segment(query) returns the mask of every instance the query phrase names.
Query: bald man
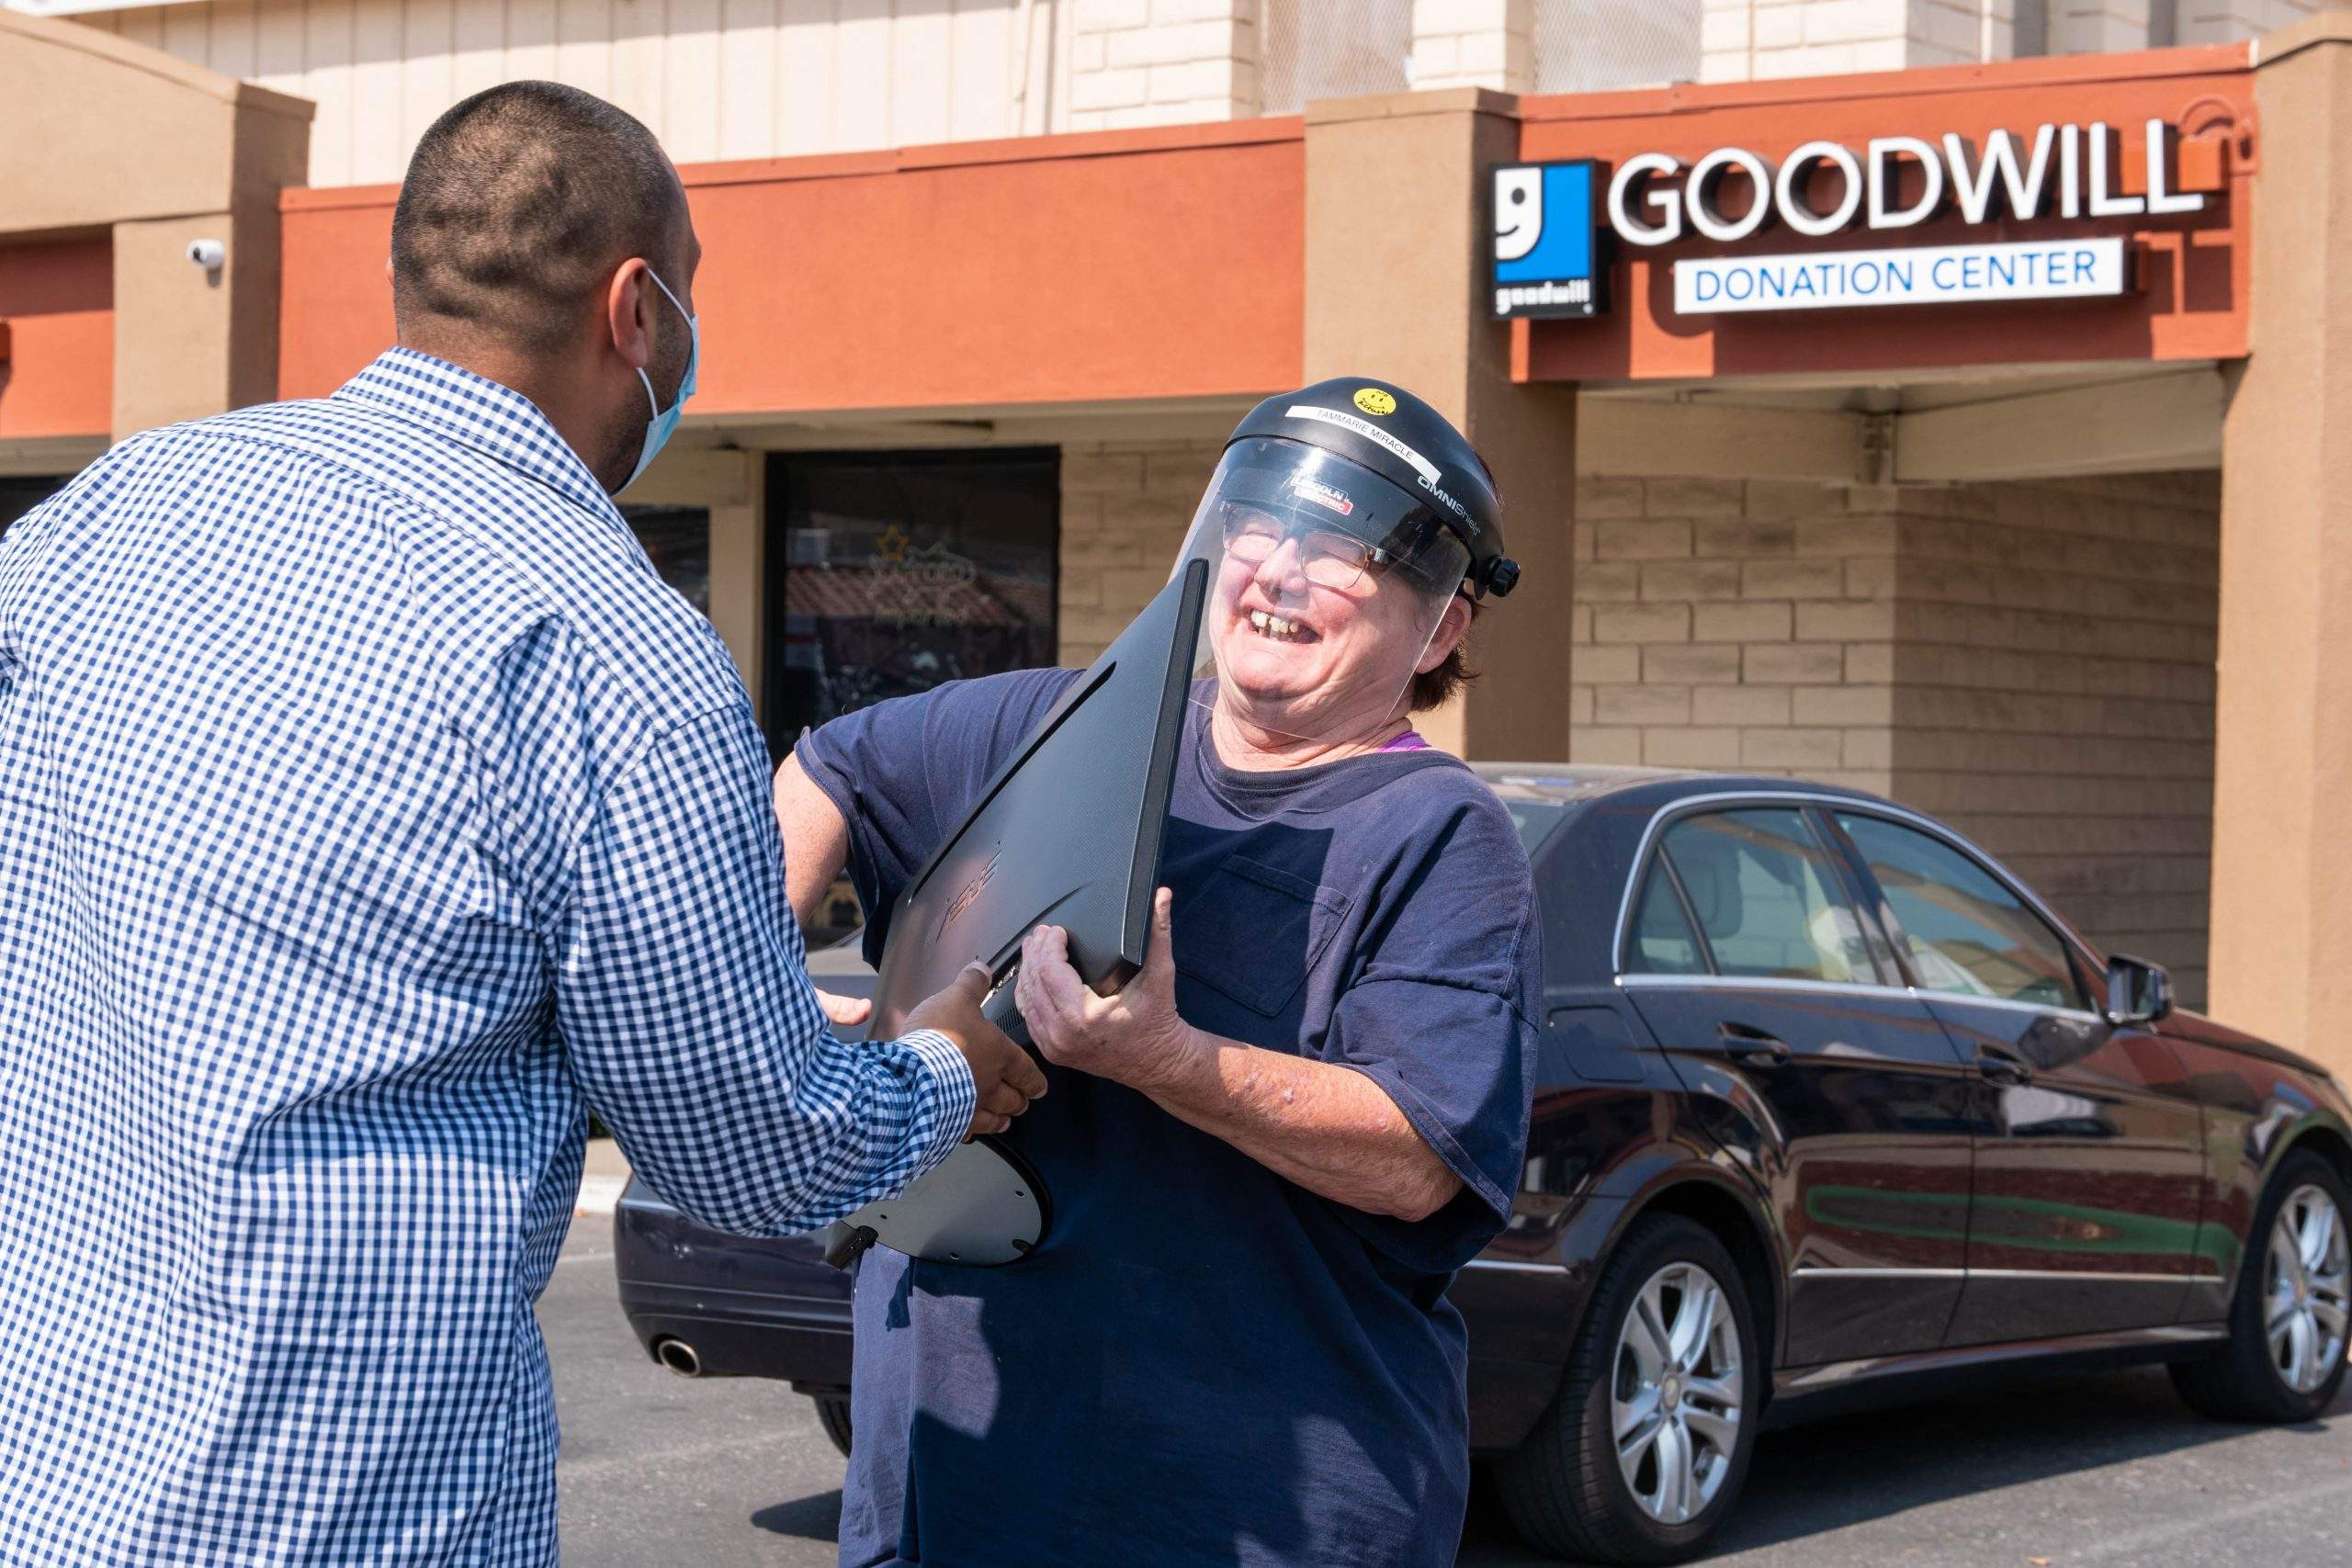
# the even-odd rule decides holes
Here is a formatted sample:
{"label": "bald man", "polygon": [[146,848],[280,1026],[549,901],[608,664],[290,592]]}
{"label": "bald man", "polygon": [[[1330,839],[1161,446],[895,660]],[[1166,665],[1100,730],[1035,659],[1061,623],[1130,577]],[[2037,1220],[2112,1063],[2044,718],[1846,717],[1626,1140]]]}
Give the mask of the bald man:
{"label": "bald man", "polygon": [[1000,1130],[1044,1085],[1029,1059],[979,1018],[974,980],[924,1004],[898,1042],[834,1043],[807,976],[768,796],[767,751],[729,656],[708,625],[661,582],[608,498],[650,462],[695,384],[696,243],[677,175],[641,124],[589,95],[519,82],[458,104],[420,141],[396,211],[391,266],[400,342],[328,400],[253,409],[128,440],[0,539],[0,1562],[540,1564],[555,1561],[554,1404],[534,1312],[571,1214],[592,1108],[658,1193],[702,1221],[753,1235],[810,1228],[903,1187],[975,1130]]}

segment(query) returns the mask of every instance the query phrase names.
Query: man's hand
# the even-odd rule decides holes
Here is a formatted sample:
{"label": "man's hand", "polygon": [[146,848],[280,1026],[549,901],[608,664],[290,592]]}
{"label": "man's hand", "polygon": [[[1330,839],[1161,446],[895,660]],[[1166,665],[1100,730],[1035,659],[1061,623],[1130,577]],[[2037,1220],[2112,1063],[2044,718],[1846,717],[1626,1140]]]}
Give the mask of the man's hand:
{"label": "man's hand", "polygon": [[1067,932],[1058,927],[1039,927],[1025,939],[1014,992],[1023,1019],[1041,1053],[1051,1062],[1117,1081],[1148,1093],[1167,1082],[1199,1048],[1198,1038],[1178,1015],[1175,1002],[1170,889],[1162,887],[1155,894],[1153,939],[1144,966],[1118,994],[1105,998],[1086,987],[1069,963]]}
{"label": "man's hand", "polygon": [[950,986],[910,1010],[900,1032],[928,1030],[943,1034],[957,1046],[970,1065],[978,1091],[978,1107],[969,1130],[972,1135],[1004,1132],[1031,1101],[1047,1092],[1044,1075],[1024,1051],[982,1017],[979,1010],[991,987],[989,969],[976,964],[965,969]]}

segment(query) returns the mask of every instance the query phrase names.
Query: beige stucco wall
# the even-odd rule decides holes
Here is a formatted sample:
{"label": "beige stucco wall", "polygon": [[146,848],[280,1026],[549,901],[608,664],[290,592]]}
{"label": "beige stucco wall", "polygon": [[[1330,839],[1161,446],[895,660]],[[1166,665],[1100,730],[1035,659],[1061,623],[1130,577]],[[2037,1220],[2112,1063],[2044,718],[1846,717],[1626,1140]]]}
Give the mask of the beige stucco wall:
{"label": "beige stucco wall", "polygon": [[2188,474],[1896,489],[1713,480],[1587,479],[1579,488],[1577,605],[1569,692],[1576,760],[1791,773],[1881,792],[1953,822],[2032,882],[2099,942],[2167,963],[2192,1006],[2205,994],[2219,530],[2215,476]]}
{"label": "beige stucco wall", "polygon": [[[0,10],[0,148],[9,149],[5,200],[0,200],[0,233],[104,228],[118,222],[225,211],[241,199],[263,193],[274,201],[273,158],[257,167],[239,141],[299,135],[310,118],[310,106],[153,51],[94,34],[83,26]],[[72,157],[24,155],[27,150],[72,148]]]}
{"label": "beige stucco wall", "polygon": [[2250,355],[2233,390],[2225,424],[2214,884],[2213,1003],[2230,1021],[2310,1052],[2352,1077],[2352,1048],[2340,1023],[2352,1001],[2352,838],[2344,821],[2352,793],[2352,705],[2346,701],[2345,655],[2352,647],[2352,539],[2344,499],[2352,493],[2352,276],[2341,264],[2352,223],[2352,13],[2340,11],[2259,46],[2256,93],[2266,151],[2256,197]]}
{"label": "beige stucco wall", "polygon": [[[11,150],[0,208],[0,236],[102,230],[111,233],[113,343],[111,434],[116,436],[271,398],[277,385],[278,191],[303,175],[311,106],[72,23],[0,12],[0,148]],[[226,265],[210,275],[188,260],[189,244],[205,238],[223,243]],[[73,148],[72,157],[40,156],[16,150]]]}

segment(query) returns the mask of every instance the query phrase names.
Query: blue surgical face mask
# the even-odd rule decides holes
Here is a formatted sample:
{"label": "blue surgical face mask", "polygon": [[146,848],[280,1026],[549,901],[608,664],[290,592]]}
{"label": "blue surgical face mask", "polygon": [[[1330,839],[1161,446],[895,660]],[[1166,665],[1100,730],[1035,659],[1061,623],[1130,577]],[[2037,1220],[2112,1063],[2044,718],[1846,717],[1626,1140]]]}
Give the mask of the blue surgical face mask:
{"label": "blue surgical face mask", "polygon": [[699,320],[690,313],[650,267],[647,273],[683,316],[686,316],[692,335],[689,357],[674,404],[664,412],[643,367],[637,371],[646,390],[651,412],[638,463],[621,488],[625,491],[651,464],[679,425],[684,405],[695,392],[699,353]]}

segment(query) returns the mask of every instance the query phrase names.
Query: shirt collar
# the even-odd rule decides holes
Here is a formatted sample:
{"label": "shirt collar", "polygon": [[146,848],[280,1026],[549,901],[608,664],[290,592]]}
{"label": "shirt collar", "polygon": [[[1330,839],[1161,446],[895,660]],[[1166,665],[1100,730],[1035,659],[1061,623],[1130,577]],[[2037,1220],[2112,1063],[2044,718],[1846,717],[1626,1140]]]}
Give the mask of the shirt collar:
{"label": "shirt collar", "polygon": [[408,418],[518,471],[601,517],[617,521],[619,514],[609,496],[535,403],[519,392],[439,358],[407,347],[388,348],[334,395],[337,398],[369,403]]}

